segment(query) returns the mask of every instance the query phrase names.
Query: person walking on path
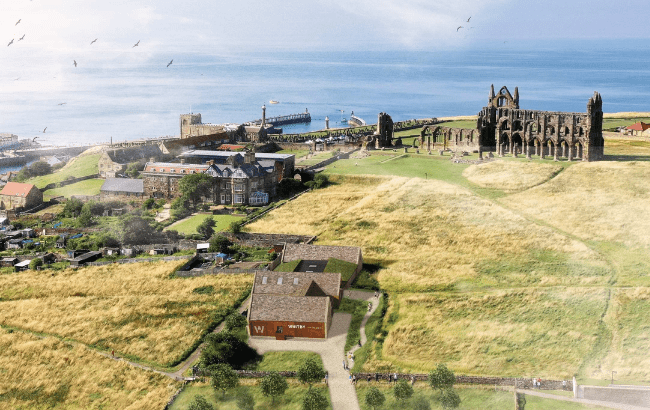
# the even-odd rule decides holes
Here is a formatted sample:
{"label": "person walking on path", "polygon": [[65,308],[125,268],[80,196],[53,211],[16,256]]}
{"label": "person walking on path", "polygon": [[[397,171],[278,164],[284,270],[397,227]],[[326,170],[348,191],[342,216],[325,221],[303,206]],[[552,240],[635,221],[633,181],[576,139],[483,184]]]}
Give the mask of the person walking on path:
{"label": "person walking on path", "polygon": [[112,350],[111,354],[114,359],[115,357],[114,350]]}
{"label": "person walking on path", "polygon": [[328,386],[328,372],[326,372],[325,375],[325,385]]}
{"label": "person walking on path", "polygon": [[342,369],[347,370],[347,368],[345,360],[342,361],[343,367],[344,368]]}

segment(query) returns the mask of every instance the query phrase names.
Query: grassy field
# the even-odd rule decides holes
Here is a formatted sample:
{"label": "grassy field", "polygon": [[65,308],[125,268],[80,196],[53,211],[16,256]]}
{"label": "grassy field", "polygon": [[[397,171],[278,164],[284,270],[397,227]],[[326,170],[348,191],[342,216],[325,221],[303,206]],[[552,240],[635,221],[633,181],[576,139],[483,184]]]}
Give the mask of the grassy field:
{"label": "grassy field", "polygon": [[72,184],[59,188],[50,189],[43,192],[44,200],[53,197],[62,196],[69,198],[73,195],[86,195],[90,196],[99,194],[101,187],[106,180],[100,179],[89,179]]}
{"label": "grassy field", "polygon": [[[266,397],[262,395],[258,379],[240,379],[240,384],[251,392],[254,398],[256,410],[274,410],[278,409],[287,410],[300,410],[302,407],[302,400],[304,395],[309,388],[300,384],[295,380],[287,379],[289,386],[285,394],[277,398],[274,406],[270,397]],[[179,395],[169,410],[186,410],[196,395],[202,395],[213,405],[215,409],[224,410],[238,410],[236,403],[236,392],[229,392],[223,400],[221,393],[215,393],[215,391],[209,384],[192,383]],[[329,391],[322,385],[314,385],[313,388],[321,391],[329,400]]]}
{"label": "grassy field", "polygon": [[96,154],[82,155],[84,154],[74,158],[62,168],[52,174],[33,178],[31,178],[25,182],[35,184],[39,189],[41,189],[51,183],[57,183],[65,180],[71,177],[75,178],[90,175],[98,174],[98,162],[101,154]]}
{"label": "grassy field", "polygon": [[[368,157],[337,161],[326,170],[333,182],[329,187],[309,193],[245,228],[253,232],[277,232],[318,235],[320,244],[362,246],[365,261],[381,266],[375,276],[391,296],[388,312],[381,326],[389,335],[378,337],[365,353],[364,370],[426,370],[443,361],[458,373],[569,378],[576,372],[581,379],[606,378],[606,373],[620,368],[621,381],[637,382],[650,380],[650,365],[633,367],[635,363],[646,363],[650,329],[645,325],[650,281],[650,184],[650,143],[607,139],[605,148],[610,160],[592,163],[508,158],[480,165],[454,164],[446,157],[385,152]],[[614,156],[627,161],[610,161]]]}
{"label": "grassy field", "polygon": [[121,362],[107,358],[92,350],[79,345],[66,342],[53,337],[39,337],[18,331],[10,332],[5,329],[0,329],[0,408],[21,410],[34,409],[94,409],[135,410],[162,409],[175,390],[180,387],[180,383],[158,374],[129,366]]}
{"label": "grassy field", "polygon": [[332,157],[332,151],[324,151],[326,152],[317,153],[308,158],[301,159],[296,161],[296,165],[305,166],[309,166],[317,164]]}
{"label": "grassy field", "polygon": [[[178,358],[186,349],[194,343],[213,320],[215,314],[227,309],[250,287],[253,277],[249,275],[196,277],[170,279],[170,275],[179,266],[179,262],[159,262],[127,265],[111,265],[58,272],[28,270],[20,273],[0,276],[0,323],[7,326],[70,339],[107,351],[115,350],[116,354],[158,365],[166,365]],[[195,288],[212,285],[216,292],[209,295],[194,293]]]}
{"label": "grassy field", "polygon": [[188,235],[197,233],[197,228],[206,218],[211,217],[215,220],[216,224],[214,228],[216,232],[227,230],[232,222],[241,221],[244,218],[230,215],[219,215],[197,214],[179,221],[165,228],[164,230],[175,230],[180,233]]}
{"label": "grassy field", "polygon": [[322,360],[319,354],[311,352],[299,351],[272,351],[264,353],[261,363],[260,361],[254,369],[258,371],[297,371],[306,360],[310,358],[314,359],[322,365]]}
{"label": "grassy field", "polygon": [[[305,156],[309,153],[309,148],[304,148],[306,149],[295,149],[281,150],[276,152],[276,154],[291,154],[295,155],[295,158],[298,159]],[[307,147],[306,143],[304,147]]]}

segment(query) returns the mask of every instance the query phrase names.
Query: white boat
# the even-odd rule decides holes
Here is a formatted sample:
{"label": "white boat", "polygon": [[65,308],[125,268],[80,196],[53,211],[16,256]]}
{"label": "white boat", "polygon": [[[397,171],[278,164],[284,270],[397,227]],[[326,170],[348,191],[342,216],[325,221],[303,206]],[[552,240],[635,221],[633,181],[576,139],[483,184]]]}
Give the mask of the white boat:
{"label": "white boat", "polygon": [[272,104],[279,104],[279,101],[275,100],[270,100],[269,103]]}

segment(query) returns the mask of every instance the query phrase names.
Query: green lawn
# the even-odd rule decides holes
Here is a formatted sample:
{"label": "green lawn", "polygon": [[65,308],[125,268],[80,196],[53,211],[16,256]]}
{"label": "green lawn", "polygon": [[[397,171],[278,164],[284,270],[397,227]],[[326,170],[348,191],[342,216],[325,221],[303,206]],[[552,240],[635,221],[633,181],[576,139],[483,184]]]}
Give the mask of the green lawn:
{"label": "green lawn", "polygon": [[360,326],[364,316],[367,311],[367,304],[365,301],[343,298],[338,308],[334,312],[341,312],[350,313],[352,316],[351,322],[348,330],[344,352],[348,352],[352,347],[356,345],[360,339]]}
{"label": "green lawn", "polygon": [[243,219],[242,217],[237,217],[229,215],[221,215],[197,214],[184,219],[165,228],[164,230],[175,230],[180,233],[188,235],[197,233],[196,229],[206,218],[211,217],[215,220],[216,224],[215,227],[215,231],[218,232],[227,230],[232,222],[239,221]]}
{"label": "green lawn", "polygon": [[102,154],[93,154],[91,155],[84,155],[74,158],[62,168],[52,174],[42,176],[29,179],[30,180],[24,181],[35,185],[40,189],[41,189],[51,183],[57,183],[65,180],[71,177],[75,178],[84,176],[93,175],[98,173],[98,161],[101,155]]}
{"label": "green lawn", "polygon": [[90,196],[99,194],[101,187],[105,181],[102,179],[89,179],[59,188],[50,189],[43,192],[44,197],[52,197],[63,196],[67,198],[71,197],[73,195],[86,195]]}
{"label": "green lawn", "polygon": [[[241,380],[243,387],[249,390],[254,397],[256,410],[300,410],[302,407],[302,402],[304,395],[307,391],[308,387],[289,380],[289,387],[286,392],[275,400],[275,405],[272,405],[271,397],[264,397],[258,384],[259,379],[250,379],[248,380]],[[216,392],[211,386],[201,383],[192,383],[186,387],[184,391],[177,397],[170,409],[171,410],[186,410],[196,395],[203,395],[209,403],[213,405],[215,409],[224,410],[238,410],[236,402],[236,391],[227,392],[225,399],[222,399],[222,392]],[[320,384],[311,387],[321,392],[329,401],[329,393],[324,385]]]}
{"label": "green lawn", "polygon": [[[606,409],[605,407],[588,405],[579,403],[549,399],[528,395],[525,396],[526,401],[525,410],[571,410],[594,409]],[[545,390],[544,393],[548,393]]]}
{"label": "green lawn", "polygon": [[325,267],[324,272],[328,272],[341,273],[341,281],[347,282],[352,276],[357,267],[356,264],[334,258],[330,258],[326,266]]}
{"label": "green lawn", "polygon": [[317,164],[332,157],[332,151],[326,151],[321,153],[315,154],[310,158],[299,161],[296,165],[305,166],[309,166]]}
{"label": "green lawn", "polygon": [[322,359],[317,353],[302,351],[271,351],[264,354],[261,362],[259,362],[255,368],[256,371],[297,371],[299,368],[307,359],[312,358],[316,360],[322,367]]}
{"label": "green lawn", "polygon": [[275,271],[282,272],[294,272],[301,260],[299,259],[296,260],[284,263],[282,263],[276,267]]}

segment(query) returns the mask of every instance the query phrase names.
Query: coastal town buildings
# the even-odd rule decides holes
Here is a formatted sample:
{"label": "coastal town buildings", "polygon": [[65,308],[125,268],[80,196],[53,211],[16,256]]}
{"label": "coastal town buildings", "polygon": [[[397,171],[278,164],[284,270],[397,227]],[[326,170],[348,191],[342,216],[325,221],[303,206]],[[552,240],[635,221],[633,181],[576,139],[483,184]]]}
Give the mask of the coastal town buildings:
{"label": "coastal town buildings", "polygon": [[119,200],[126,201],[142,199],[144,198],[144,181],[141,179],[117,178],[107,178],[100,189],[100,200],[103,201]]}
{"label": "coastal town buildings", "polygon": [[125,172],[128,165],[133,162],[144,164],[148,159],[153,158],[160,160],[167,157],[161,150],[157,144],[155,145],[144,145],[115,149],[109,149],[103,152],[98,162],[98,170],[100,178],[113,178]]}
{"label": "coastal town buildings", "polygon": [[636,136],[650,136],[650,125],[643,122],[638,122],[633,124],[622,129],[622,132],[627,135]]}
{"label": "coastal town buildings", "polygon": [[[227,151],[195,150],[183,152],[179,157],[187,163],[204,164],[211,161],[216,164],[225,164],[230,157],[238,154],[237,152]],[[275,162],[278,169],[278,183],[281,178],[292,178],[295,170],[295,155],[291,154],[261,153],[254,153],[255,161],[271,161]]]}

